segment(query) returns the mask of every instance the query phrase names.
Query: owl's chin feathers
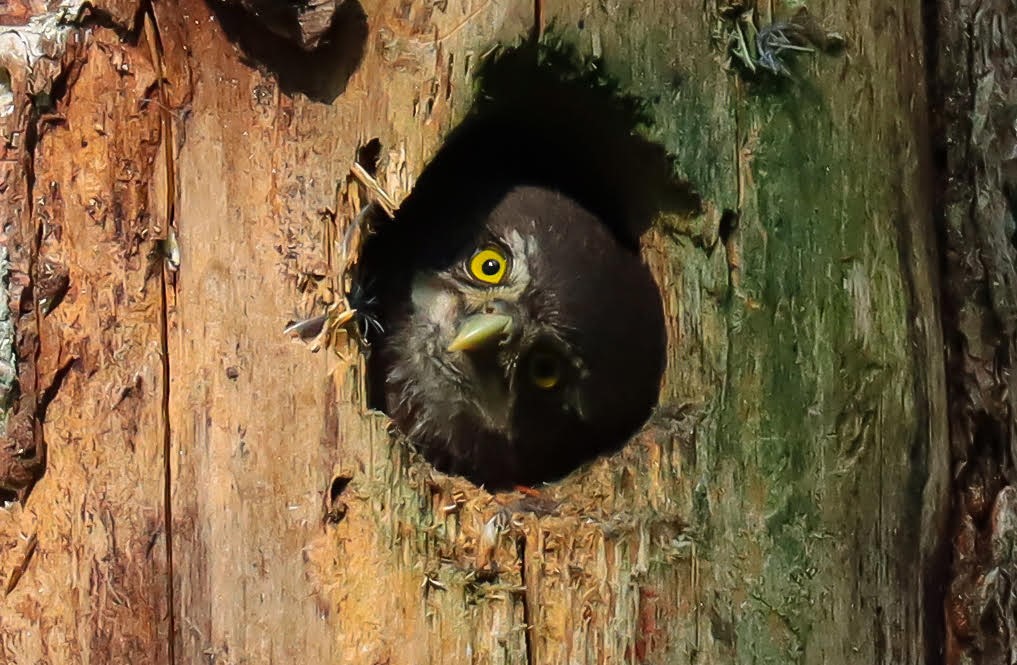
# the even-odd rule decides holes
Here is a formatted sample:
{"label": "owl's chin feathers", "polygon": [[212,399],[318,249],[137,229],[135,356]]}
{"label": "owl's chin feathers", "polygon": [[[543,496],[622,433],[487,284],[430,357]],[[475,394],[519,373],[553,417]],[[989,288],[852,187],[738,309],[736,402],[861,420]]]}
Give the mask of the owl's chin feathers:
{"label": "owl's chin feathers", "polygon": [[481,404],[477,398],[484,399],[485,390],[468,389],[468,384],[450,375],[423,377],[419,375],[402,377],[395,371],[389,378],[390,396],[399,395],[397,403],[388,405],[387,411],[410,442],[419,447],[430,462],[440,471],[466,476],[493,489],[504,485],[499,479],[502,474],[514,475],[518,464],[517,453],[513,448],[510,426],[511,405],[496,407],[498,402],[507,399],[506,391],[489,395],[489,405]]}
{"label": "owl's chin feathers", "polygon": [[[393,356],[388,364],[392,369],[386,378],[387,411],[410,439],[443,440],[459,435],[463,429],[482,431],[509,440],[511,436],[511,415],[513,407],[509,380],[497,354],[468,354],[446,351],[447,342],[436,324],[419,320],[405,329],[409,334],[399,335],[388,350]],[[420,329],[415,333],[409,333],[414,328]]]}

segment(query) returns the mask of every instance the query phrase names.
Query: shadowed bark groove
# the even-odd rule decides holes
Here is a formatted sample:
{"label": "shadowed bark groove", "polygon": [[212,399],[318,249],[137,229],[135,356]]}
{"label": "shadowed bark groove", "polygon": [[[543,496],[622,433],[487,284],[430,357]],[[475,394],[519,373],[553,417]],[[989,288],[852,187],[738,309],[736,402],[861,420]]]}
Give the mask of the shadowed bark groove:
{"label": "shadowed bark groove", "polygon": [[1017,578],[1017,488],[1014,365],[1015,334],[1017,330],[1017,278],[1014,239],[1015,214],[1014,193],[1017,189],[1017,136],[1014,132],[1017,100],[1017,8],[1006,2],[975,3],[951,0],[929,3],[935,49],[930,48],[930,68],[934,82],[933,109],[935,121],[936,161],[939,168],[939,224],[943,247],[944,320],[950,403],[950,435],[953,476],[950,563],[944,606],[946,625],[945,663],[982,664],[1013,662],[1017,603],[1012,581]]}

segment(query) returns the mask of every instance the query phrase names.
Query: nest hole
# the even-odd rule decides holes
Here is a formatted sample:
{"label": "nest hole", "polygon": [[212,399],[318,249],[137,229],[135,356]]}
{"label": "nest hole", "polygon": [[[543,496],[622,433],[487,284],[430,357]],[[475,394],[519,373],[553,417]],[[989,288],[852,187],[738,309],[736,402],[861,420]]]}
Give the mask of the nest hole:
{"label": "nest hole", "polygon": [[348,509],[347,505],[341,499],[352,480],[352,476],[338,475],[332,479],[328,489],[328,500],[324,512],[323,521],[327,524],[335,525],[342,521],[346,516]]}
{"label": "nest hole", "polygon": [[[701,199],[690,185],[675,178],[675,166],[664,148],[643,138],[637,130],[647,122],[646,104],[604,80],[598,64],[583,63],[567,47],[527,44],[497,51],[479,66],[476,102],[431,160],[391,222],[366,241],[357,278],[365,292],[374,284],[383,334],[376,335],[368,362],[368,405],[389,414],[434,466],[493,488],[559,479],[593,456],[618,449],[645,421],[658,400],[666,342],[660,291],[639,255],[640,239],[662,211],[694,216],[702,211]],[[521,319],[532,327],[518,333],[522,339],[509,387],[484,389],[511,393],[511,414],[500,414],[484,400],[497,402],[503,395],[442,394],[462,387],[427,377],[427,352],[407,360],[405,345],[421,343],[412,336],[429,334],[426,326],[407,334],[411,312],[447,306],[453,328],[475,313],[506,318],[506,332]],[[541,242],[564,264],[573,259],[588,273],[577,277],[552,265],[526,265],[523,257],[512,255],[509,239],[490,257],[480,254],[493,219],[505,219],[507,204],[521,218],[540,214],[544,204],[555,213]],[[578,424],[575,432],[552,422],[553,435],[539,430],[541,398],[556,391],[562,409]],[[450,370],[479,385],[480,367],[503,363],[504,346],[470,352],[469,367]],[[447,285],[462,277],[477,282],[449,295],[431,293],[446,286],[419,287],[420,275],[439,275],[433,283]],[[540,332],[538,324],[565,311],[569,316],[546,329],[573,328],[580,343]],[[479,404],[477,422],[454,431],[468,416],[442,405],[459,400]],[[503,271],[523,270],[533,281],[515,293],[511,282],[499,282]],[[614,242],[629,260],[606,251],[603,266],[592,261],[592,245]],[[442,357],[454,347],[443,342],[429,351],[435,364],[456,364]],[[368,143],[357,158],[365,168],[382,146]],[[527,378],[545,393],[530,397],[514,386]],[[417,427],[413,417],[445,419],[441,425]],[[494,429],[522,439],[528,431],[533,440],[498,441]],[[433,388],[430,395],[405,385],[418,379]],[[461,435],[471,441],[439,441],[446,420],[451,440]],[[496,305],[476,295],[488,286]],[[533,202],[515,201],[535,191]],[[553,302],[541,300],[540,293],[553,293]],[[508,299],[511,316],[499,309]],[[617,317],[605,316],[605,308],[617,312]],[[580,226],[579,218],[596,222]],[[497,449],[514,448],[503,456]],[[597,296],[588,283],[598,284]],[[460,305],[448,305],[461,295]]]}

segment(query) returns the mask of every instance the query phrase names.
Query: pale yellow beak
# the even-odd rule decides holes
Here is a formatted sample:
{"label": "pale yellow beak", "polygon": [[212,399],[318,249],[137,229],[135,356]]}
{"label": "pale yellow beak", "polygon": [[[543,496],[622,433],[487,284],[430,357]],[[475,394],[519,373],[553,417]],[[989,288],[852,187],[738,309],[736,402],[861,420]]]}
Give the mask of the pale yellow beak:
{"label": "pale yellow beak", "polygon": [[457,332],[455,337],[446,349],[450,351],[470,351],[490,345],[505,338],[511,332],[513,325],[513,317],[503,314],[476,314],[465,319]]}

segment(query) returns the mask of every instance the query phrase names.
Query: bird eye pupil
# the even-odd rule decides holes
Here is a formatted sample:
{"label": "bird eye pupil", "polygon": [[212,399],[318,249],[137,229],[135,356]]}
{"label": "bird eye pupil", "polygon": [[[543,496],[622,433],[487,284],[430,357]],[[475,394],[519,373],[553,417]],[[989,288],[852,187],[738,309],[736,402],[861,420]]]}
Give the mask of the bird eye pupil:
{"label": "bird eye pupil", "polygon": [[467,265],[468,272],[474,278],[486,284],[492,285],[501,283],[507,271],[507,259],[497,249],[487,248],[475,253]]}
{"label": "bird eye pupil", "polygon": [[500,269],[500,264],[495,258],[488,258],[483,263],[481,267],[482,273],[488,276],[493,276],[497,275]]}

